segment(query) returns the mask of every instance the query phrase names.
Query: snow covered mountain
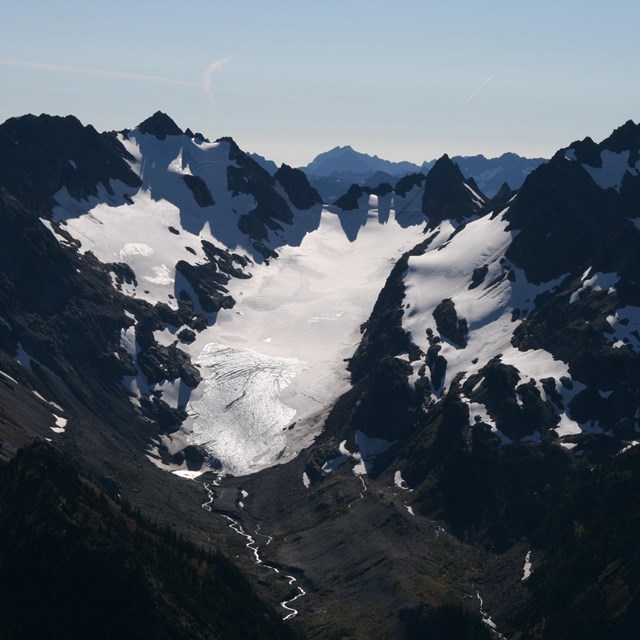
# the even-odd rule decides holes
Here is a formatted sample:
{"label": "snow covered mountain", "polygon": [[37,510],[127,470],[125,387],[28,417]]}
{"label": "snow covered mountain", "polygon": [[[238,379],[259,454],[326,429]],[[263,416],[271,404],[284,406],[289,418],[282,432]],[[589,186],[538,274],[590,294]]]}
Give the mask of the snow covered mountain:
{"label": "snow covered mountain", "polygon": [[[577,141],[531,172],[517,191],[503,190],[492,198],[446,154],[428,170],[374,185],[354,184],[332,205],[325,205],[303,172],[283,165],[272,174],[226,137],[210,143],[158,112],[132,130],[101,134],[72,117],[24,116],[0,125],[0,437],[5,460],[37,434],[69,452],[107,485],[136,497],[146,509],[179,510],[191,535],[202,535],[200,487],[181,478],[217,478],[206,492],[220,514],[266,538],[277,537],[276,562],[303,569],[295,575],[314,591],[315,605],[333,613],[324,622],[309,616],[308,628],[398,638],[424,618],[435,624],[431,607],[449,604],[477,610],[485,628],[544,637],[544,615],[559,621],[570,614],[557,603],[537,609],[532,603],[559,572],[553,550],[579,541],[549,537],[549,522],[586,521],[582,493],[602,490],[589,482],[596,467],[627,496],[637,476],[617,474],[637,453],[640,429],[640,127],[630,121],[602,142]],[[623,605],[622,630],[638,604],[627,575],[616,570],[602,578],[602,592],[615,588]],[[577,571],[568,591],[578,600],[589,590]],[[586,540],[601,540],[604,514],[586,528]],[[588,559],[597,578],[608,568],[600,556]],[[523,585],[522,558],[539,577]],[[374,601],[386,615],[362,623]],[[166,493],[178,496],[170,507],[154,506]],[[611,545],[613,563],[627,548]]]}

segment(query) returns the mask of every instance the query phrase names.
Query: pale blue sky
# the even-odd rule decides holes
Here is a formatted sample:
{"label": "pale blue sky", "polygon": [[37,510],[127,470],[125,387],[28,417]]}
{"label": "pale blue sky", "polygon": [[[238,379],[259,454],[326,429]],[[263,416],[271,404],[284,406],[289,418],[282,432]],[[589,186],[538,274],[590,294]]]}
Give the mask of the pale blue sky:
{"label": "pale blue sky", "polygon": [[102,130],[132,127],[158,109],[168,112],[181,127],[200,131],[211,138],[232,135],[243,148],[292,165],[307,164],[318,152],[349,143],[356,149],[390,159],[420,162],[446,153],[498,155],[508,150],[527,155],[550,155],[558,148],[587,135],[599,140],[628,119],[640,120],[640,83],[638,79],[640,4],[637,0],[562,0],[527,3],[516,0],[397,0],[393,2],[342,0],[262,0],[158,2],[112,0],[108,2],[24,0],[4,3],[0,34],[0,120],[25,113],[73,114]]}

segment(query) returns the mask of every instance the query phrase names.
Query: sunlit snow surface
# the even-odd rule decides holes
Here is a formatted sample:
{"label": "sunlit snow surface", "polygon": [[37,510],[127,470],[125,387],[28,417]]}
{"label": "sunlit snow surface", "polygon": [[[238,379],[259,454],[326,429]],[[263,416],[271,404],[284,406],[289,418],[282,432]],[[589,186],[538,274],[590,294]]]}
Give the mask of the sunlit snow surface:
{"label": "sunlit snow surface", "polygon": [[192,429],[192,438],[214,453],[225,469],[233,473],[242,473],[246,468],[261,467],[285,450],[286,440],[283,429],[294,418],[296,411],[279,400],[281,392],[288,387],[298,372],[302,371],[303,363],[295,358],[282,358],[263,355],[253,349],[230,347],[210,342],[205,346],[196,362],[200,367],[204,378],[204,385],[200,398],[192,401],[189,406],[194,415]]}
{"label": "sunlit snow surface", "polygon": [[[443,299],[452,299],[458,316],[467,320],[469,332],[467,346],[462,348],[442,339],[440,354],[448,361],[443,388],[447,387],[460,372],[467,377],[477,372],[494,357],[500,356],[502,362],[518,369],[522,384],[534,379],[543,400],[547,396],[539,380],[554,377],[557,392],[561,395],[565,406],[584,386],[575,380],[570,391],[561,384],[560,378],[570,378],[567,364],[554,358],[550,353],[540,349],[523,351],[512,345],[513,332],[520,322],[512,317],[514,309],[524,313],[533,309],[535,297],[556,287],[563,278],[537,285],[528,282],[523,271],[510,265],[504,256],[516,232],[507,231],[506,210],[496,217],[489,214],[470,222],[460,232],[453,234],[449,222],[442,223],[439,233],[424,255],[410,258],[405,280],[406,292],[403,325],[414,341],[425,353],[429,346],[426,331],[429,327],[437,335],[433,311]],[[560,437],[581,433],[582,429],[565,410],[558,409],[560,422],[556,430]],[[497,430],[484,405],[467,401],[471,420],[477,417]],[[482,267],[487,267],[486,277],[480,286],[470,288],[472,271]],[[504,444],[511,442],[504,434],[498,433]],[[507,268],[511,270],[512,279],[506,277]]]}
{"label": "sunlit snow surface", "polygon": [[[114,181],[111,194],[100,184],[97,196],[75,201],[64,188],[57,193],[52,222],[42,221],[63,245],[69,241],[56,232],[56,223],[81,243],[80,252],[90,251],[104,263],[124,262],[134,271],[137,283],[119,283],[123,293],[153,303],[163,302],[175,308],[180,291],[193,292],[174,267],[180,259],[197,265],[205,261],[202,239],[250,258],[250,279],[231,279],[226,288],[236,302],[234,308],[209,316],[210,325],[189,345],[179,345],[200,368],[204,381],[194,390],[168,382],[150,386],[141,372],[122,381],[132,397],[154,392],[172,406],[185,406],[189,415],[183,426],[190,443],[203,445],[229,472],[240,476],[289,459],[313,441],[323,424],[323,417],[331,402],[349,386],[345,360],[352,356],[360,340],[360,325],[369,317],[377,296],[397,259],[423,239],[424,218],[420,211],[419,188],[402,197],[363,197],[357,210],[337,213],[329,210],[294,211],[294,224],[272,232],[266,244],[275,248],[280,256],[267,266],[238,227],[238,219],[256,206],[253,197],[228,190],[229,142],[202,143],[183,136],[168,136],[163,140],[135,131],[120,139],[134,159],[131,167],[143,180],[139,190]],[[216,204],[200,208],[182,178],[186,175],[198,176],[207,186]],[[121,345],[135,360],[139,350],[133,326],[122,330]],[[159,344],[171,344],[180,327],[154,332]]]}
{"label": "sunlit snow surface", "polygon": [[[377,208],[367,212],[352,212],[353,222],[346,215],[323,211],[319,228],[305,237],[300,246],[279,248],[279,257],[268,265],[255,265],[250,280],[231,280],[228,288],[236,303],[233,309],[219,312],[216,324],[201,334],[189,349],[201,369],[205,381],[193,395],[189,407],[193,441],[202,444],[223,463],[225,470],[240,476],[289,459],[312,442],[323,422],[311,419],[348,388],[348,374],[344,360],[352,356],[361,338],[360,326],[368,317],[380,290],[399,256],[422,239],[422,227],[401,227],[392,218],[385,224],[380,224]],[[346,224],[350,234],[355,230],[358,238],[351,242],[344,229]]]}

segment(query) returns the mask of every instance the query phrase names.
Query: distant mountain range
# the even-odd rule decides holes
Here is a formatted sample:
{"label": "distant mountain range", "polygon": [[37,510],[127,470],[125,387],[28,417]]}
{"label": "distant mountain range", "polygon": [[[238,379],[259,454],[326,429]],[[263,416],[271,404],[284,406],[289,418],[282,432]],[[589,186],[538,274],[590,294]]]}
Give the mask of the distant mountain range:
{"label": "distant mountain range", "polygon": [[365,174],[381,171],[396,176],[417,172],[421,169],[416,164],[409,162],[393,162],[363,153],[358,152],[350,146],[339,146],[320,154],[308,165],[300,168],[309,175],[318,176],[329,176],[342,173]]}
{"label": "distant mountain range", "polygon": [[[435,165],[435,160],[426,161],[419,165],[409,162],[394,162],[356,151],[350,146],[341,146],[320,154],[309,164],[301,168],[326,202],[333,202],[345,192],[353,183],[362,186],[375,187],[385,182],[394,186],[399,178],[410,174],[419,173],[425,174]],[[513,190],[519,188],[527,175],[546,160],[542,158],[526,158],[513,153],[505,153],[497,158],[486,158],[482,155],[470,156],[452,156],[452,161],[458,165],[466,178],[473,178],[482,192],[489,197],[494,197],[505,183]]]}

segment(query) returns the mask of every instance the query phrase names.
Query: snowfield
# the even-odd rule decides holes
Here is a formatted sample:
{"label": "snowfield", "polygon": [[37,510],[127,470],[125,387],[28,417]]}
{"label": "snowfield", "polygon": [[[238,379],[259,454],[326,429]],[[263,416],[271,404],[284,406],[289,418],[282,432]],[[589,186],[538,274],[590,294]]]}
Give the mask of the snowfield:
{"label": "snowfield", "polygon": [[[189,284],[176,270],[176,262],[205,263],[202,240],[246,258],[248,279],[231,278],[226,286],[235,306],[205,315],[209,324],[190,345],[179,344],[200,370],[203,382],[194,390],[179,380],[150,385],[142,373],[122,379],[133,400],[143,394],[155,393],[171,406],[186,408],[188,417],[181,427],[188,443],[202,445],[225,472],[243,476],[291,459],[318,435],[329,407],[350,386],[345,361],[353,355],[361,339],[360,326],[366,321],[389,274],[399,257],[424,239],[425,219],[421,212],[421,188],[415,187],[404,196],[362,194],[356,210],[341,211],[326,207],[298,210],[292,206],[293,224],[270,230],[264,243],[279,254],[267,263],[238,226],[240,217],[256,208],[253,196],[229,191],[227,171],[238,164],[230,158],[233,144],[225,139],[211,144],[184,136],[168,136],[164,141],[136,130],[119,138],[134,159],[130,164],[143,183],[138,190],[114,183],[111,196],[102,185],[96,197],[77,202],[63,188],[58,194],[52,222],[42,221],[63,244],[69,241],[57,232],[58,225],[81,243],[80,251],[92,251],[103,263],[124,262],[134,271],[137,283],[115,283],[124,293],[154,304],[161,302],[175,308],[182,289],[192,297],[196,311],[203,312]],[[433,396],[440,397],[459,373],[468,378],[496,356],[518,370],[522,384],[534,379],[543,399],[547,396],[539,380],[552,377],[565,406],[584,387],[576,382],[570,391],[559,380],[570,377],[567,365],[541,350],[520,351],[510,343],[519,319],[533,308],[536,296],[557,286],[562,279],[533,286],[504,256],[513,238],[504,210],[470,220],[463,228],[446,220],[439,225],[424,255],[410,257],[404,279],[406,285],[403,326],[425,354],[429,347],[427,329],[438,335],[433,312],[443,300],[452,299],[458,318],[468,322],[468,343],[463,347],[442,338],[440,355],[447,360],[445,377]],[[615,274],[586,273],[571,302],[578,299],[583,289],[615,287]],[[559,423],[556,430],[561,439],[583,432],[566,409],[558,409]],[[376,454],[362,433],[355,473],[364,473]],[[199,206],[184,177],[201,180],[212,197],[207,206]],[[497,429],[486,407],[465,397],[472,421],[477,418]],[[121,331],[121,346],[136,360],[138,352],[134,325]],[[162,346],[174,344],[182,327],[169,326],[153,335]],[[616,346],[625,339],[623,310],[609,320]],[[625,160],[611,155],[606,164],[619,180]],[[416,360],[410,382],[414,386],[422,363]],[[326,461],[326,472],[337,467],[344,459]],[[485,273],[481,281],[471,286],[473,271]],[[286,200],[285,190],[277,183],[272,189]],[[512,441],[502,433],[497,433],[505,445]],[[482,199],[466,185],[472,199]],[[527,437],[539,439],[539,431]]]}
{"label": "snowfield", "polygon": [[[519,321],[512,318],[513,311],[525,312],[532,310],[536,296],[557,286],[563,278],[538,285],[528,283],[522,270],[512,267],[504,255],[513,238],[513,232],[508,230],[505,210],[496,216],[489,214],[470,222],[456,234],[448,221],[439,226],[438,234],[424,255],[411,257],[405,279],[406,290],[403,326],[411,335],[411,340],[426,353],[429,346],[427,329],[438,335],[433,312],[444,299],[452,299],[458,318],[464,318],[468,325],[468,344],[463,348],[443,338],[440,353],[448,362],[440,394],[444,393],[454,378],[462,372],[465,379],[478,371],[494,357],[501,356],[502,363],[513,366],[519,371],[522,384],[534,379],[543,399],[547,397],[539,380],[554,377],[557,390],[566,405],[584,386],[575,381],[571,392],[560,383],[561,378],[570,378],[567,364],[552,357],[548,352],[541,350],[520,351],[510,343]],[[565,410],[558,410],[560,422],[556,430],[560,437],[580,433],[582,429]],[[471,422],[476,416],[496,430],[492,419],[483,405],[468,401]],[[471,287],[471,273],[486,267],[486,274],[480,286]],[[512,442],[504,434],[498,433],[504,444]],[[513,273],[511,278],[506,277],[508,269]]]}
{"label": "snowfield", "polygon": [[[209,324],[190,345],[180,345],[200,369],[204,381],[193,391],[179,381],[149,385],[144,375],[129,376],[122,382],[132,397],[155,392],[171,405],[185,407],[189,416],[182,426],[190,443],[203,445],[227,472],[241,476],[287,460],[312,441],[322,427],[323,410],[349,385],[345,362],[353,354],[360,340],[360,325],[367,320],[378,295],[398,257],[421,241],[425,220],[419,211],[417,190],[402,198],[363,196],[358,210],[342,212],[319,208],[294,212],[294,224],[272,232],[267,243],[280,254],[267,265],[238,227],[239,217],[255,208],[254,198],[227,190],[227,168],[232,165],[229,142],[207,143],[184,136],[168,136],[163,141],[137,130],[119,138],[134,159],[130,164],[143,183],[137,190],[120,183],[111,184],[112,195],[101,185],[97,197],[75,201],[64,188],[57,194],[52,223],[42,220],[62,244],[69,242],[56,231],[57,224],[81,243],[80,252],[91,251],[103,263],[126,263],[134,271],[137,283],[119,283],[122,292],[153,304],[163,302],[176,309],[179,291],[194,292],[174,267],[180,259],[195,265],[205,262],[202,240],[248,258],[250,279],[231,279],[227,288],[236,306],[207,316]],[[199,207],[183,176],[196,176],[205,183],[215,202],[209,206]],[[134,326],[122,330],[121,345],[135,360],[138,350]],[[173,343],[181,327],[169,327],[154,336],[164,347]],[[191,296],[197,310],[201,311],[196,295]],[[279,184],[275,190],[285,195]]]}
{"label": "snowfield", "polygon": [[397,259],[423,238],[420,226],[401,227],[392,219],[380,225],[377,208],[367,212],[364,226],[360,227],[355,242],[350,242],[342,229],[349,212],[339,215],[323,209],[319,230],[305,237],[299,247],[279,248],[280,256],[269,265],[255,265],[250,280],[231,280],[227,289],[237,302],[233,309],[219,312],[216,324],[199,335],[195,343],[188,348],[205,377],[203,389],[195,391],[188,408],[193,414],[187,423],[195,442],[203,444],[222,462],[225,469],[237,475],[251,473],[270,465],[288,460],[313,440],[323,424],[311,419],[348,388],[349,381],[344,360],[352,356],[360,340],[360,326],[369,316],[378,294]]}

